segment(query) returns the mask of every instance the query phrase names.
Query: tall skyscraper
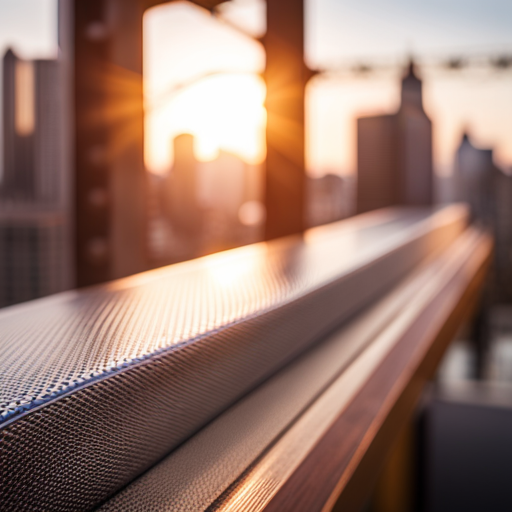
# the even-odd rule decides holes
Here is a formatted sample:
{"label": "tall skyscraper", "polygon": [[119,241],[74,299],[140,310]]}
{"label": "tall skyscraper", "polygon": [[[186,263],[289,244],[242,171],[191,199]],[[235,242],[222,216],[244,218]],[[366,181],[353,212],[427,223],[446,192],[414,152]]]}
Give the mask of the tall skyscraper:
{"label": "tall skyscraper", "polygon": [[496,257],[496,275],[498,286],[498,301],[503,302],[512,303],[512,175],[508,175],[501,172],[496,176],[496,222],[495,226],[496,240],[495,259]]}
{"label": "tall skyscraper", "polygon": [[62,173],[61,128],[59,64],[57,60],[47,60],[25,61],[18,58],[12,50],[8,49],[3,60],[3,153],[3,176],[1,188],[1,196],[4,201],[28,201],[57,206],[62,201],[64,180]]}
{"label": "tall skyscraper", "polygon": [[495,258],[494,265],[495,299],[499,301],[512,302],[512,176],[506,174],[493,163],[493,149],[483,149],[475,147],[467,134],[464,134],[456,155],[455,180],[457,194],[456,199],[469,205],[473,221],[488,228],[495,235]]}
{"label": "tall skyscraper", "polygon": [[473,146],[468,135],[464,134],[456,155],[455,177],[456,193],[456,200],[466,202],[470,208],[472,219],[480,223],[493,225],[496,213],[495,188],[497,177],[501,172],[494,166],[492,149],[481,149]]}
{"label": "tall skyscraper", "polygon": [[358,213],[395,205],[408,205],[421,206],[433,204],[432,125],[423,108],[421,80],[417,76],[412,61],[401,84],[401,106],[396,114],[358,118],[357,123],[357,133],[358,141],[357,152],[358,164],[356,208]]}
{"label": "tall skyscraper", "polygon": [[3,58],[2,108],[3,112],[3,173],[0,188],[0,306],[5,306],[68,289],[71,285],[71,247],[68,178],[64,176],[62,130],[62,107],[60,65],[56,60],[27,61],[19,59],[10,48]]}
{"label": "tall skyscraper", "polygon": [[8,49],[3,58],[3,88],[2,92],[3,100],[3,157],[2,198],[13,200],[29,200],[34,198],[34,135],[35,123],[34,100],[34,68],[31,62],[20,60],[11,49]]}
{"label": "tall skyscraper", "polygon": [[201,228],[202,213],[199,206],[198,197],[198,164],[194,152],[194,137],[189,134],[181,134],[174,139],[174,164],[165,183],[165,194],[164,207],[173,228],[187,241],[194,242]]}

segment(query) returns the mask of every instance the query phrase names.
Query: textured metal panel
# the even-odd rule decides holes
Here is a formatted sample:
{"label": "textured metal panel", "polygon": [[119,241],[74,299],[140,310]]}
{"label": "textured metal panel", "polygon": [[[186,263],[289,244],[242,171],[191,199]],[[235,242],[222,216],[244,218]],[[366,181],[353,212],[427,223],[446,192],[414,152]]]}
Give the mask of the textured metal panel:
{"label": "textured metal panel", "polygon": [[[437,258],[434,263],[422,268],[375,305],[369,308],[279,372],[222,414],[153,468],[112,498],[101,508],[101,512],[181,512],[205,510],[239,478],[282,435],[288,435],[289,429],[303,413],[310,415],[310,409],[331,385],[354,361],[398,316],[403,315],[407,308],[440,270]],[[326,427],[325,415],[317,414],[316,429],[309,429],[301,441],[304,446],[316,442],[316,433]],[[280,467],[293,467],[293,456],[280,452]],[[345,394],[337,392],[337,404],[341,405],[347,394],[347,386],[342,386]],[[337,406],[329,411],[336,413]]]}
{"label": "textured metal panel", "polygon": [[235,250],[79,292],[69,293],[6,310],[0,314],[0,373],[2,380],[2,485],[0,495],[3,510],[53,511],[88,510],[125,485],[289,360],[400,279],[437,246],[442,246],[463,229],[466,216],[464,208],[449,208],[430,216],[427,212],[389,211],[310,231],[305,238],[295,237]]}

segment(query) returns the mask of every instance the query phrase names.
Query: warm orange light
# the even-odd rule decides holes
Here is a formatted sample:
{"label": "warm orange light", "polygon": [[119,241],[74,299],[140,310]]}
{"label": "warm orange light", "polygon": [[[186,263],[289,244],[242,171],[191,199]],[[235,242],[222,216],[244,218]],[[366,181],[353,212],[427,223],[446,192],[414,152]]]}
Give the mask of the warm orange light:
{"label": "warm orange light", "polygon": [[206,161],[216,157],[220,148],[236,154],[249,163],[260,163],[264,157],[264,142],[265,110],[263,106],[265,91],[263,80],[256,75],[246,74],[220,74],[202,79],[182,90],[154,108],[148,101],[146,111],[146,164],[149,170],[158,173],[167,171],[173,158],[171,140],[181,133],[190,133],[196,137],[196,155],[198,159]]}
{"label": "warm orange light", "polygon": [[264,107],[265,85],[259,74],[264,70],[265,54],[261,44],[213,17],[211,13],[189,2],[173,2],[147,10],[144,20],[145,163],[148,169],[156,173],[168,172],[173,160],[171,139],[182,133],[190,133],[196,137],[195,146],[196,156],[202,161],[214,159],[220,149],[234,153],[250,164],[260,163],[265,157],[264,130],[266,120]]}
{"label": "warm orange light", "polygon": [[237,251],[228,255],[225,253],[219,256],[215,255],[209,257],[207,270],[210,278],[212,278],[215,283],[223,288],[231,288],[235,286],[239,286],[241,281],[251,281],[252,277],[257,270],[264,265],[266,252],[266,248],[260,246],[254,245],[243,248],[243,251]]}

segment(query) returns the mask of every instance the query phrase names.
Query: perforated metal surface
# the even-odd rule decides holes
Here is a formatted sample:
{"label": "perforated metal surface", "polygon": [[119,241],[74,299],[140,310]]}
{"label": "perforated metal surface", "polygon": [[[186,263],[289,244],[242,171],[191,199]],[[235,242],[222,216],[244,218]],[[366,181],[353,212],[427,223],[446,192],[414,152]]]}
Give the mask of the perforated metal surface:
{"label": "perforated metal surface", "polygon": [[0,489],[1,510],[62,511],[89,510],[146,469],[282,365],[413,268],[435,246],[461,230],[466,218],[464,210],[453,208],[429,218],[428,213],[391,213],[363,218],[310,232],[304,239],[293,238],[236,250],[113,283],[107,286],[67,294],[7,310],[0,314],[0,373],[2,381],[2,485]]}
{"label": "perforated metal surface", "polygon": [[418,222],[417,215],[412,218],[391,217],[380,223],[355,231],[341,227],[332,229],[332,237],[316,236],[322,240],[301,241],[294,239],[267,245],[263,244],[237,250],[135,277],[102,287],[64,294],[26,306],[4,310],[0,316],[0,368],[2,376],[0,416],[3,421],[36,405],[43,404],[58,396],[164,352],[285,304],[315,289],[400,244],[407,227]]}
{"label": "perforated metal surface", "polygon": [[[308,351],[226,411],[162,461],[112,498],[101,508],[101,512],[184,512],[205,510],[231,486],[250,467],[331,384],[354,358],[401,314],[432,278],[432,269],[428,266],[404,281],[390,294],[329,337]],[[290,462],[283,456],[283,466]],[[309,442],[315,437],[309,432]],[[440,270],[437,264],[433,271]],[[338,393],[338,403],[342,400]]]}

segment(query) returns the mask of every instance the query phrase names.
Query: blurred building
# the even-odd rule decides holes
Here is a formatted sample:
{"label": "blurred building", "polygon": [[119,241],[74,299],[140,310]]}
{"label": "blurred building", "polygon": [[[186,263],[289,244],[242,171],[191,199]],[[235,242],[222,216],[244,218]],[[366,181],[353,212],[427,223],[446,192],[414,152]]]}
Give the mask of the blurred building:
{"label": "blurred building", "polygon": [[68,181],[64,173],[62,139],[61,79],[59,62],[55,60],[26,61],[18,58],[10,48],[3,57],[2,97],[3,127],[3,170],[0,188],[0,305],[4,306],[58,292],[71,287],[71,241],[69,211],[69,198],[65,197]]}
{"label": "blurred building", "polygon": [[433,198],[432,125],[423,108],[422,97],[422,83],[415,73],[414,66],[411,61],[406,76],[402,79],[401,94],[401,106],[396,114],[358,118],[357,123],[357,150],[358,166],[356,204],[357,212],[361,213],[380,208],[396,205],[414,205],[419,206],[432,204]]}
{"label": "blurred building", "polygon": [[512,176],[507,175],[500,171],[496,177],[496,218],[495,222],[496,244],[495,253],[498,301],[503,302],[512,303]]}
{"label": "blurred building", "polygon": [[198,199],[198,164],[194,152],[194,137],[189,134],[181,134],[173,140],[174,152],[174,164],[165,181],[164,190],[164,209],[173,228],[185,239],[185,243],[192,243],[201,231],[202,214]]}
{"label": "blurred building", "polygon": [[154,268],[168,264],[168,256],[171,252],[171,227],[163,211],[163,207],[165,200],[166,181],[167,177],[148,172],[147,175],[148,180],[147,188],[148,198],[147,202],[148,208],[148,253],[150,261],[150,266]]}
{"label": "blurred building", "polygon": [[59,63],[55,60],[47,60],[25,61],[18,58],[10,48],[3,57],[3,176],[1,188],[1,196],[4,201],[15,201],[24,200],[56,205],[62,200],[64,179],[62,173],[62,152],[60,147],[61,133],[61,113]]}
{"label": "blurred building", "polygon": [[353,214],[353,181],[349,178],[343,178],[337,175],[332,174],[328,174],[320,178],[309,178],[307,181],[307,223],[308,227],[316,226],[336,221],[348,217]]}
{"label": "blurred building", "polygon": [[454,173],[446,174],[448,175],[443,174],[441,175],[439,174],[435,175],[435,186],[434,203],[441,205],[448,204],[452,203],[456,201],[457,193],[457,186]]}
{"label": "blurred building", "polygon": [[494,165],[492,149],[480,149],[472,145],[468,135],[464,134],[456,155],[455,183],[456,187],[455,196],[456,201],[466,202],[470,207],[472,219],[480,223],[492,225],[496,216],[495,189],[497,177],[502,172]]}
{"label": "blurred building", "polygon": [[224,212],[229,218],[231,222],[238,222],[238,213],[240,208],[246,199],[248,174],[247,169],[247,164],[235,154],[221,150],[217,158],[202,165],[202,183],[201,198],[203,203],[206,207]]}
{"label": "blurred building", "polygon": [[3,83],[2,91],[3,105],[3,173],[1,191],[2,199],[30,199],[34,197],[34,137],[35,123],[34,100],[34,80],[32,63],[21,61],[9,48],[3,57]]}
{"label": "blurred building", "polygon": [[[257,240],[254,235],[254,226],[243,223],[244,215],[240,216],[243,207],[246,203],[261,200],[258,196],[259,168],[249,165],[236,155],[222,149],[216,159],[201,164],[201,201],[206,212],[204,239],[205,249],[210,252],[226,249],[253,242]],[[250,217],[250,205],[249,204],[249,215],[245,216]]]}
{"label": "blurred building", "polygon": [[512,176],[506,174],[494,164],[492,149],[481,149],[474,146],[465,133],[456,154],[456,164],[454,180],[456,185],[456,200],[465,202],[469,205],[473,221],[490,229],[494,233],[496,242],[495,251],[495,289],[496,299],[501,302],[512,302]]}
{"label": "blurred building", "polygon": [[69,261],[66,256],[69,243],[65,216],[63,212],[43,210],[37,207],[31,208],[24,206],[0,211],[0,307],[6,306],[56,293],[69,288]]}
{"label": "blurred building", "polygon": [[262,201],[262,167],[257,165],[249,165],[236,155],[226,151],[220,151],[218,157],[212,161],[198,162],[194,154],[194,139],[192,135],[182,134],[174,139],[174,165],[166,177],[149,175],[150,207],[149,223],[150,229],[149,236],[150,256],[154,267],[188,259],[254,242],[261,240],[264,217],[264,209]]}

